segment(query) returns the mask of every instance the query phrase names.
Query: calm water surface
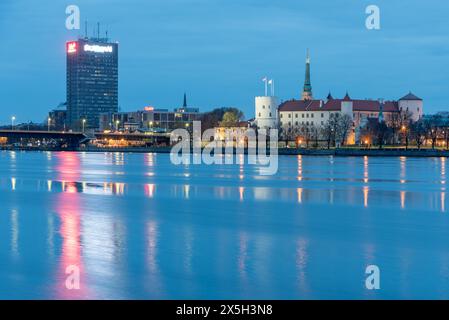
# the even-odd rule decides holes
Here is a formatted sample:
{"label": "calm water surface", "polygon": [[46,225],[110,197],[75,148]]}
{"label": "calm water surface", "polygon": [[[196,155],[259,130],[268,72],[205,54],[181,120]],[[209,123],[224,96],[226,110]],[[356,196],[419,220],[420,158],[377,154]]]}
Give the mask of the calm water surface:
{"label": "calm water surface", "polygon": [[[280,157],[278,175],[270,177],[260,177],[258,167],[248,165],[218,166],[173,166],[166,154],[0,152],[0,298],[47,299],[244,299],[387,298],[428,298],[449,299],[449,221],[446,192],[446,159],[388,158]],[[365,289],[365,267],[373,263],[381,268],[381,290],[374,292]],[[78,266],[81,272],[81,290],[66,290],[67,266]]]}

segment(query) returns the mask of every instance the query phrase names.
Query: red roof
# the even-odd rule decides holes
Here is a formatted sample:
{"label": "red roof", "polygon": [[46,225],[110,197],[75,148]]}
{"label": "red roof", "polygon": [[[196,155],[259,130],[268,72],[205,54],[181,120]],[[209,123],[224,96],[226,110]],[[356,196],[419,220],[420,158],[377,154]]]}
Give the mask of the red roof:
{"label": "red roof", "polygon": [[[353,101],[353,110],[357,112],[357,111],[374,112],[380,112],[380,102],[375,100],[349,100],[347,97],[346,100],[338,99],[333,99],[326,102],[319,100],[306,101],[300,100],[293,100],[287,101],[281,104],[278,110],[282,112],[305,111],[341,111],[341,105],[343,101]],[[386,101],[384,103],[383,112],[398,112],[398,102],[394,101]]]}

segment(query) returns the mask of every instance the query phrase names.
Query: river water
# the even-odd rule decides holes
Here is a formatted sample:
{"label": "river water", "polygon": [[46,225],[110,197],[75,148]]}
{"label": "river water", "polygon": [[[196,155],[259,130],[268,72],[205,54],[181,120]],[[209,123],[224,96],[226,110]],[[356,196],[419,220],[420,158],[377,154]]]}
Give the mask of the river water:
{"label": "river water", "polygon": [[[449,219],[446,195],[446,158],[388,158],[279,156],[279,172],[274,176],[261,176],[256,165],[172,165],[168,154],[4,152],[0,154],[0,298],[5,299],[360,299],[449,299]],[[380,269],[380,290],[368,290],[365,285],[366,269],[371,264]]]}

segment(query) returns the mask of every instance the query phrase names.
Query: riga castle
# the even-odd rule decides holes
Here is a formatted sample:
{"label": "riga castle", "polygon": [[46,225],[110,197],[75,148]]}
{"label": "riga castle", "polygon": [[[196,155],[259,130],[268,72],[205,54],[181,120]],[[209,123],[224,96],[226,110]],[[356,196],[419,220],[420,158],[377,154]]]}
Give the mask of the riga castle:
{"label": "riga castle", "polygon": [[391,120],[394,114],[398,114],[402,112],[407,112],[411,121],[417,121],[423,117],[423,100],[410,92],[408,94],[396,101],[368,100],[353,99],[347,92],[344,98],[334,98],[331,93],[324,99],[315,99],[313,95],[311,80],[311,61],[309,53],[307,51],[305,78],[304,86],[302,91],[300,100],[291,100],[283,102],[279,105],[278,98],[272,96],[256,97],[256,107],[255,122],[259,128],[279,128],[286,132],[306,127],[323,127],[332,116],[347,114],[353,121],[351,132],[348,136],[348,144],[360,143],[358,133],[371,117],[387,123]]}

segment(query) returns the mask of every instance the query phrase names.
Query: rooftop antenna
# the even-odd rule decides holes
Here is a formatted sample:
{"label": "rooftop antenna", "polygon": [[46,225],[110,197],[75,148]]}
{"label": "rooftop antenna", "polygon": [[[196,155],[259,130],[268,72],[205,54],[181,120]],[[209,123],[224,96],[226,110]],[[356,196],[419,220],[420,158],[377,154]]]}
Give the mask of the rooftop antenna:
{"label": "rooftop antenna", "polygon": [[98,38],[96,39],[100,40],[100,22],[98,22],[97,25],[98,26],[97,30]]}
{"label": "rooftop antenna", "polygon": [[87,40],[88,36],[88,22],[86,19],[85,24],[85,37]]}

